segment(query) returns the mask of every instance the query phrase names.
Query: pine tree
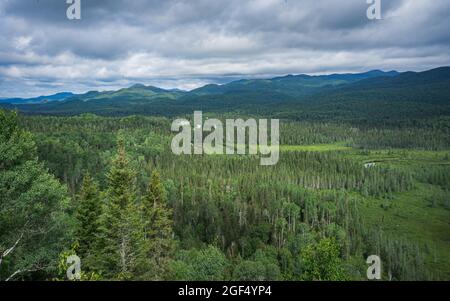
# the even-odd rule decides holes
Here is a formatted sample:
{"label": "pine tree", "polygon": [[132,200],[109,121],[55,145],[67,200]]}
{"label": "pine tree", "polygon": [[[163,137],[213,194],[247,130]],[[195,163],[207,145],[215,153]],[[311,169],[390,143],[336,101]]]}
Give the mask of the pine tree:
{"label": "pine tree", "polygon": [[93,247],[95,243],[99,226],[99,217],[101,214],[101,204],[99,195],[98,184],[93,180],[89,174],[86,174],[83,179],[82,185],[78,197],[76,216],[78,223],[76,233],[77,247],[77,254],[82,258],[84,267],[89,267],[89,259],[92,257]]}
{"label": "pine tree", "polygon": [[151,180],[149,184],[147,192],[143,199],[143,208],[144,226],[145,238],[148,243],[148,254],[152,261],[152,271],[150,277],[154,279],[160,279],[165,275],[170,256],[174,248],[174,244],[172,226],[172,210],[167,207],[166,200],[166,193],[163,185],[162,185],[158,171],[155,170],[152,174]]}
{"label": "pine tree", "polygon": [[108,180],[108,188],[106,194],[106,200],[102,215],[100,219],[100,226],[99,245],[96,247],[100,255],[98,261],[100,265],[99,271],[104,277],[112,279],[134,279],[138,277],[137,271],[145,268],[145,244],[139,209],[136,201],[135,186],[135,177],[134,173],[129,166],[129,161],[125,149],[123,136],[119,134],[118,143],[118,155],[113,159],[112,166],[107,176]]}

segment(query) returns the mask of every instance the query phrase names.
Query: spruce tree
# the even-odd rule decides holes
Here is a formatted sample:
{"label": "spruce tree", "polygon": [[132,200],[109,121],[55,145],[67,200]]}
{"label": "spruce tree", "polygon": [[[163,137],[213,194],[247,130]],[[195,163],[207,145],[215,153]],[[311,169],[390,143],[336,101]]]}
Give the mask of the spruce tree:
{"label": "spruce tree", "polygon": [[112,162],[112,166],[107,176],[108,180],[108,188],[106,192],[106,197],[105,204],[102,215],[100,219],[100,225],[99,244],[96,248],[100,254],[98,261],[100,264],[99,272],[105,277],[111,279],[134,279],[138,278],[137,271],[144,268],[146,260],[144,251],[145,247],[144,238],[139,209],[136,201],[135,186],[135,174],[129,165],[129,161],[125,149],[123,136],[119,134],[118,143],[118,153]]}
{"label": "spruce tree", "polygon": [[166,193],[163,185],[162,185],[158,171],[155,170],[152,174],[146,195],[143,198],[143,208],[144,226],[145,238],[148,244],[148,255],[152,262],[152,271],[150,277],[154,279],[161,279],[167,271],[167,266],[172,252],[174,248],[173,232],[172,227],[172,210],[166,205]]}
{"label": "spruce tree", "polygon": [[76,231],[77,249],[77,254],[83,261],[83,267],[89,267],[89,262],[92,257],[93,249],[99,229],[99,219],[101,212],[101,204],[99,195],[98,184],[93,180],[89,174],[86,174],[83,179],[82,185],[78,197],[76,216],[78,223]]}

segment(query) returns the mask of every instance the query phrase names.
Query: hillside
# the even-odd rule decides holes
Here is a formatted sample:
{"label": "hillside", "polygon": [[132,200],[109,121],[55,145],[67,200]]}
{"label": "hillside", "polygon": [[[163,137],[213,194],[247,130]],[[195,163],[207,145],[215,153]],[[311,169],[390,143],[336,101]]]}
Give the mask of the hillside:
{"label": "hillside", "polygon": [[137,85],[116,91],[94,92],[69,97],[61,101],[35,104],[23,103],[1,104],[5,107],[17,109],[27,114],[74,115],[82,113],[92,113],[109,116],[120,116],[132,114],[174,116],[182,114],[190,114],[194,110],[201,110],[209,112],[228,112],[237,111],[247,114],[260,114],[292,119],[321,120],[345,120],[356,121],[400,119],[419,119],[446,116],[450,116],[450,67],[443,67],[423,72],[405,72],[405,73],[374,71],[356,74],[336,74],[316,76],[302,75],[291,75],[269,79],[238,80],[224,85],[208,85],[188,92],[176,90],[166,90],[151,86]]}
{"label": "hillside", "polygon": [[62,92],[56,94],[45,96],[41,96],[33,98],[8,98],[0,99],[0,104],[4,103],[5,104],[33,104],[50,102],[55,101],[61,101],[69,98],[74,96],[76,95],[70,92]]}

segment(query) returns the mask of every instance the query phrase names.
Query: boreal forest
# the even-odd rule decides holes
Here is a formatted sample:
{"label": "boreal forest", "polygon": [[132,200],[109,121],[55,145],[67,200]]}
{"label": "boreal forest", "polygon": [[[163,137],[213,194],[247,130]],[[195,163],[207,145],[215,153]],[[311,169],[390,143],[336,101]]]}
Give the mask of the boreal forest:
{"label": "boreal forest", "polygon": [[[385,72],[377,70],[359,74],[293,75],[268,79],[244,79],[221,85],[208,85],[191,91],[169,90],[138,84],[120,90],[74,94],[69,92],[29,99],[2,99],[0,113],[0,280],[66,280],[67,258],[76,254],[81,260],[81,280],[367,280],[367,257],[377,255],[382,261],[382,280],[450,280],[450,67],[443,67],[423,72]],[[191,119],[195,110],[202,111],[205,118],[228,119],[268,118],[280,120],[280,159],[274,166],[261,166],[256,155],[174,155],[170,146],[175,133],[171,131],[171,122],[177,118]]]}

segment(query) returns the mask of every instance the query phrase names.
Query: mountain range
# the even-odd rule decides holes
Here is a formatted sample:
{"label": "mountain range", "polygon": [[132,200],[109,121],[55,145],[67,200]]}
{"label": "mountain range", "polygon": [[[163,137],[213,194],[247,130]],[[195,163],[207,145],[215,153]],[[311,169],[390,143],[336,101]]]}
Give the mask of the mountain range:
{"label": "mountain range", "polygon": [[70,92],[63,92],[55,94],[46,96],[41,96],[33,98],[6,98],[0,99],[0,105],[1,103],[12,104],[32,104],[45,103],[55,101],[61,101],[66,99],[75,95],[76,94],[74,94]]}
{"label": "mountain range", "polygon": [[392,118],[407,119],[429,117],[450,116],[450,67],[442,67],[422,72],[385,72],[378,70],[354,74],[338,74],[311,76],[303,74],[297,75],[290,75],[268,79],[243,79],[221,85],[211,84],[190,91],[170,90],[138,84],[120,90],[103,92],[93,91],[82,94],[75,94],[68,92],[28,99],[0,99],[0,106],[21,111],[26,114],[73,115],[84,113],[92,113],[102,115],[123,115],[138,114],[172,116],[183,114],[191,114],[195,109],[210,112],[239,112],[247,114],[263,114],[282,118],[334,120],[375,119],[388,120]]}

